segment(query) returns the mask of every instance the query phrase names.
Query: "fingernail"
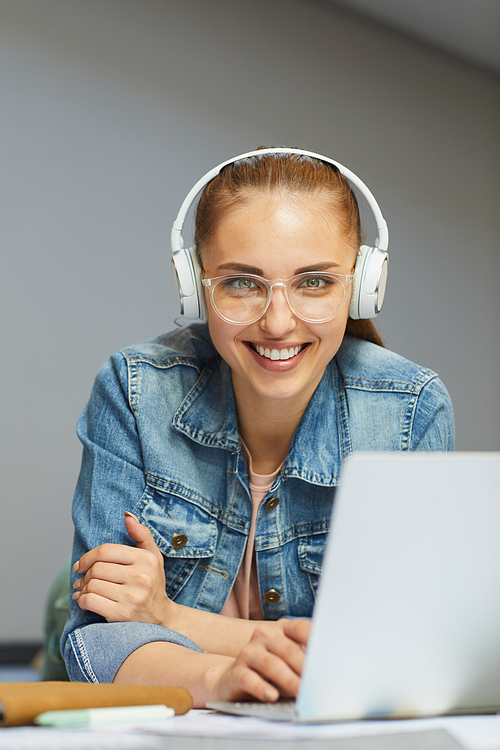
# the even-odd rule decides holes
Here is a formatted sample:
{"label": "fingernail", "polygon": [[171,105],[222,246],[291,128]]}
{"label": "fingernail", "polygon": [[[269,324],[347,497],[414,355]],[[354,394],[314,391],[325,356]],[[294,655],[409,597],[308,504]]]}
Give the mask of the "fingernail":
{"label": "fingernail", "polygon": [[82,579],[78,579],[73,585],[74,590],[75,589],[79,589],[80,588],[81,580]]}
{"label": "fingernail", "polygon": [[78,599],[80,595],[80,593],[79,592],[75,592],[72,596],[73,601],[74,600],[78,600]]}
{"label": "fingernail", "polygon": [[124,511],[124,515],[130,517],[134,518],[138,523],[140,523],[139,519],[132,513],[127,511]]}
{"label": "fingernail", "polygon": [[76,561],[72,569],[74,573],[78,572],[80,560]]}

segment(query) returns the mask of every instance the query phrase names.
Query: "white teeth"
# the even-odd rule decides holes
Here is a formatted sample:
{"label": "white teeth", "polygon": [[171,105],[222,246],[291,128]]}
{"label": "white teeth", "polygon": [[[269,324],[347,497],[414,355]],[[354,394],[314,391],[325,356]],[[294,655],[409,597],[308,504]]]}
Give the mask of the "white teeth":
{"label": "white teeth", "polygon": [[288,348],[290,349],[284,348],[279,350],[266,348],[256,345],[255,348],[260,355],[264,357],[268,358],[272,360],[286,360],[291,358],[297,355],[302,348],[299,346]]}

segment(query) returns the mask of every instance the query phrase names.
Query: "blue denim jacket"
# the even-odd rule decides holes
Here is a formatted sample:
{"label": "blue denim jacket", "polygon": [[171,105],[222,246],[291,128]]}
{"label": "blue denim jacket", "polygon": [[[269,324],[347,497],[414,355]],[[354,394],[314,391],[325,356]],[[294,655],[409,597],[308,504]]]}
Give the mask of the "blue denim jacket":
{"label": "blue denim jacket", "polygon": [[[103,542],[130,544],[124,525],[124,510],[132,511],[150,530],[164,556],[167,594],[181,604],[215,612],[222,611],[244,555],[252,509],[247,470],[241,451],[230,370],[215,351],[206,326],[200,324],[165,335],[114,355],[98,374],[89,403],[78,423],[78,434],[83,444],[83,460],[73,505],[75,532],[73,559]],[[330,363],[303,416],[279,476],[267,496],[278,498],[279,502],[260,505],[254,542],[264,618],[273,620],[283,616],[311,616],[314,603],[335,491],[346,454],[361,450],[450,450],[454,448],[454,417],[449,395],[436,374],[380,347],[346,336],[340,350]],[[72,601],[61,645],[70,679],[111,682],[126,657],[140,646],[153,641],[169,641],[198,650],[191,640],[164,627],[142,623],[106,623],[100,616],[83,611]],[[185,545],[176,549],[172,541],[176,533],[188,536]],[[271,589],[279,593],[278,601],[267,602],[264,594]]]}

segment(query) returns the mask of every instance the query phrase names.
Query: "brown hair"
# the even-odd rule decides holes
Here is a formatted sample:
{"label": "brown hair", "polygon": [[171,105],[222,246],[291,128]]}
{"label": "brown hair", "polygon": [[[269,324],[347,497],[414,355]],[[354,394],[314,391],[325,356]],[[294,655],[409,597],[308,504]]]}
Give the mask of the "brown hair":
{"label": "brown hair", "polygon": [[[304,155],[282,153],[274,154],[265,153],[261,156],[255,156],[233,162],[222,169],[219,173],[205,188],[200,198],[196,212],[194,240],[198,259],[203,268],[201,250],[215,235],[220,219],[233,208],[244,203],[253,191],[283,192],[301,194],[321,193],[328,196],[328,201],[346,239],[353,248],[358,248],[362,243],[362,230],[357,200],[348,182],[335,165]],[[355,337],[367,340],[382,346],[382,341],[371,320],[353,320],[349,318],[346,331]]]}

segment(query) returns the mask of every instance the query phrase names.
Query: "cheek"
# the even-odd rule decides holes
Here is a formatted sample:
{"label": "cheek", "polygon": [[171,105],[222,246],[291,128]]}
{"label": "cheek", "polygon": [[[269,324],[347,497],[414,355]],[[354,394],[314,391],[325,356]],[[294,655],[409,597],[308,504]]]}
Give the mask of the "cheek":
{"label": "cheek", "polygon": [[209,306],[207,309],[207,315],[209,331],[214,345],[220,355],[227,360],[227,356],[230,349],[230,345],[240,327],[231,325],[220,318]]}
{"label": "cheek", "polygon": [[210,304],[207,299],[207,319],[209,331],[213,342],[217,349],[220,347],[218,343],[221,338],[223,339],[221,328],[223,327],[224,323],[211,308]]}
{"label": "cheek", "polygon": [[342,343],[345,334],[348,316],[348,311],[345,312],[341,312],[330,324],[328,331],[316,331],[324,347],[327,351],[328,357],[330,359],[334,357]]}

